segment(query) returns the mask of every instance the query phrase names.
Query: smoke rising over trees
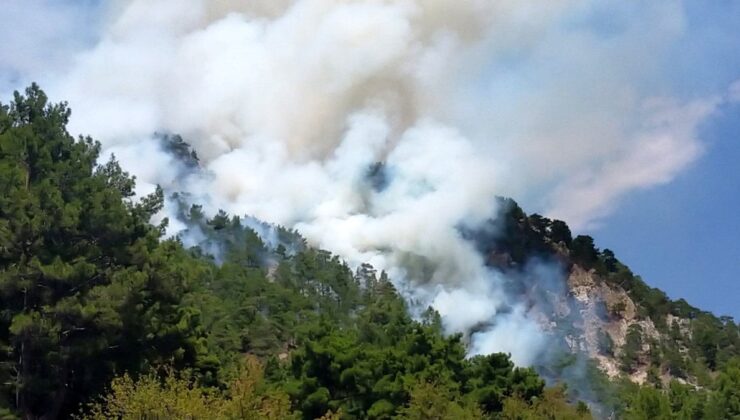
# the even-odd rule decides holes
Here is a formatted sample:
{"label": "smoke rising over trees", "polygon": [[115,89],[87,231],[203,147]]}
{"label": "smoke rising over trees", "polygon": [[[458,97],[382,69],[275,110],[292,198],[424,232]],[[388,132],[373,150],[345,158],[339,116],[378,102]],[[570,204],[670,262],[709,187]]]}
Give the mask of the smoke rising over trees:
{"label": "smoke rising over trees", "polygon": [[[3,417],[56,418],[78,413],[89,418],[163,413],[186,417],[206,413],[223,418],[332,418],[426,418],[433,412],[444,418],[519,418],[523,417],[590,418],[589,407],[578,401],[580,388],[549,387],[533,368],[515,366],[508,355],[497,353],[469,357],[464,335],[445,335],[441,315],[431,307],[416,319],[387,274],[365,263],[352,270],[339,256],[309,246],[293,231],[274,227],[277,240],[269,245],[251,226],[255,222],[221,212],[208,219],[196,204],[178,213],[178,221],[201,235],[193,248],[187,249],[179,238],[163,238],[169,220],[148,223],[164,206],[162,189],[140,199],[134,198],[135,182],[114,160],[98,164],[100,146],[90,138],[73,139],[65,129],[70,112],[65,104],[52,104],[35,84],[0,108],[0,339],[4,351],[0,357],[0,413]],[[504,212],[490,222],[509,226],[503,236],[485,230],[474,236],[485,254],[494,252],[520,256],[488,261],[502,269],[517,270],[531,257],[588,255],[587,261],[610,282],[619,282],[640,305],[641,314],[673,336],[680,349],[659,342],[661,353],[650,352],[656,368],[682,371],[684,376],[701,381],[701,388],[672,381],[663,389],[610,379],[592,369],[590,406],[598,415],[613,412],[627,418],[671,418],[686,415],[720,419],[739,414],[738,326],[730,319],[718,319],[681,301],[674,302],[642,283],[609,250],[600,251],[587,239],[575,240],[563,251],[567,227],[540,216],[528,216],[512,201]],[[664,321],[671,317],[687,317],[692,334]],[[634,338],[621,353],[646,360]],[[568,360],[543,370],[567,368]]]}

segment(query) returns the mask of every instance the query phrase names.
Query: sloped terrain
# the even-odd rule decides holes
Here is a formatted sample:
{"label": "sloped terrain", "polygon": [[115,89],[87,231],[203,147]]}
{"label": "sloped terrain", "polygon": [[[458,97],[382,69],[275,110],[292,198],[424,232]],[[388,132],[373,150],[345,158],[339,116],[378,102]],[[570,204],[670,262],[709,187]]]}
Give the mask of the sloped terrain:
{"label": "sloped terrain", "polygon": [[[89,138],[75,139],[65,130],[70,113],[65,104],[51,104],[35,84],[8,106],[0,106],[0,351],[0,419],[108,418],[329,419],[447,419],[730,418],[740,415],[740,368],[738,326],[730,318],[718,318],[648,287],[608,250],[598,250],[589,236],[572,237],[566,223],[524,213],[512,200],[500,200],[501,212],[480,230],[460,232],[483,252],[489,268],[503,273],[508,296],[545,330],[551,339],[536,367],[515,366],[508,354],[496,353],[470,357],[466,334],[445,334],[442,317],[431,307],[416,318],[388,275],[365,263],[352,268],[338,256],[310,246],[297,232],[222,212],[209,216],[186,196],[166,196],[161,188],[140,199],[134,199],[135,181],[114,160],[98,165],[100,145]],[[173,222],[181,223],[180,236],[165,238],[169,219],[149,223],[163,210],[166,199],[176,205]],[[197,168],[197,157],[180,137],[165,137],[177,154]]]}
{"label": "sloped terrain", "polygon": [[560,221],[552,221],[535,214],[527,216],[513,200],[501,199],[502,214],[490,222],[495,228],[488,230],[492,235],[474,235],[480,249],[488,255],[490,266],[508,273],[530,272],[529,262],[536,260],[559,272],[558,279],[543,282],[533,281],[526,284],[521,297],[531,300],[531,310],[536,312],[544,328],[563,341],[569,350],[595,360],[601,370],[611,378],[625,377],[636,383],[665,387],[673,380],[700,388],[710,382],[717,369],[740,352],[740,329],[732,318],[715,316],[690,305],[683,299],[671,300],[662,291],[648,286],[608,249],[599,250],[588,236],[572,237],[566,224]]}

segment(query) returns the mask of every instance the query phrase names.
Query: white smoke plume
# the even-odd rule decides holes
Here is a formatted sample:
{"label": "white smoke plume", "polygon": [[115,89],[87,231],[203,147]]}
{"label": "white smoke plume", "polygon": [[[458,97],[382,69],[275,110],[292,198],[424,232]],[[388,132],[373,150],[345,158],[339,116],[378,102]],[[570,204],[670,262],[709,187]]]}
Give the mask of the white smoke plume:
{"label": "white smoke plume", "polygon": [[[608,214],[617,199],[633,190],[667,182],[699,156],[702,149],[695,128],[722,102],[722,98],[675,99],[666,91],[645,88],[659,80],[664,53],[683,34],[685,21],[679,1],[652,1],[636,13],[617,3],[580,0],[523,1],[519,0],[246,0],[133,0],[114,3],[97,45],[76,55],[69,71],[50,76],[52,97],[68,99],[73,111],[71,132],[90,133],[138,177],[142,194],[158,183],[169,190],[185,190],[211,214],[220,208],[299,230],[311,243],[341,255],[353,264],[368,262],[389,272],[407,298],[421,309],[431,303],[442,315],[448,331],[477,331],[470,341],[474,352],[508,351],[519,365],[533,363],[542,342],[538,328],[522,308],[508,301],[498,275],[485,267],[483,257],[458,233],[461,226],[472,227],[496,213],[494,195],[511,195],[536,210],[546,211],[581,228]],[[158,147],[153,132],[179,132],[201,156],[204,175],[182,178],[173,158]],[[592,21],[604,7],[612,8],[619,27],[607,34],[595,30]],[[373,188],[367,179],[368,167],[382,161],[388,178],[386,188]]]}

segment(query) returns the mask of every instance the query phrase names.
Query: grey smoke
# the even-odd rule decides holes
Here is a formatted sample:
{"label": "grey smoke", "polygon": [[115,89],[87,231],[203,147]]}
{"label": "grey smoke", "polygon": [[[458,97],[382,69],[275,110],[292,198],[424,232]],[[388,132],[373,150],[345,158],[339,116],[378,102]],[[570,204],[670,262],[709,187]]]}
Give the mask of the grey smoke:
{"label": "grey smoke", "polygon": [[[388,273],[415,308],[436,307],[448,331],[472,331],[471,352],[509,351],[518,364],[532,364],[545,341],[528,308],[511,299],[503,275],[487,268],[481,255],[460,233],[460,226],[473,229],[496,212],[494,196],[508,194],[581,228],[607,214],[619,198],[631,191],[667,182],[702,153],[696,127],[726,99],[722,95],[684,100],[643,88],[660,77],[661,53],[673,46],[685,29],[684,10],[676,1],[652,2],[623,22],[623,29],[605,38],[586,23],[597,2],[582,0],[527,1],[515,0],[357,0],[231,1],[132,0],[116,2],[96,45],[76,55],[69,71],[52,76],[51,96],[68,99],[74,111],[71,131],[92,134],[139,179],[139,193],[144,194],[159,184],[169,191],[184,191],[210,215],[222,208],[232,214],[246,214],[300,231],[312,244],[340,254],[354,266],[367,262]],[[200,170],[183,177],[179,162],[153,137],[154,132],[178,132],[194,146],[200,158]],[[387,177],[368,184],[368,169],[380,161]],[[170,233],[183,228],[173,222]]]}

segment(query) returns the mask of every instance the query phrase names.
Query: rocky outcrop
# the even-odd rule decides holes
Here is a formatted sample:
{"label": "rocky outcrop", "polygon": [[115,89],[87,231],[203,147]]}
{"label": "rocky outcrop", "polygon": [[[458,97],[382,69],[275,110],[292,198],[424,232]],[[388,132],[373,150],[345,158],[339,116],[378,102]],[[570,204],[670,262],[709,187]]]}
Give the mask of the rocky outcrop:
{"label": "rocky outcrop", "polygon": [[[567,293],[570,298],[570,311],[577,311],[579,320],[572,331],[565,339],[572,351],[584,353],[597,362],[602,371],[612,378],[624,373],[621,367],[620,358],[627,340],[627,334],[631,326],[639,325],[642,337],[642,346],[638,353],[638,360],[636,366],[627,376],[635,382],[642,384],[647,380],[651,345],[671,338],[658,331],[653,321],[647,317],[640,317],[637,305],[624,289],[606,282],[593,270],[586,270],[577,265],[573,265],[567,277]],[[689,334],[689,320],[670,315],[666,320],[669,326],[674,322],[682,326],[682,334]],[[550,315],[556,319],[561,318],[567,311],[557,311]],[[664,374],[661,379],[666,383],[674,378]]]}

